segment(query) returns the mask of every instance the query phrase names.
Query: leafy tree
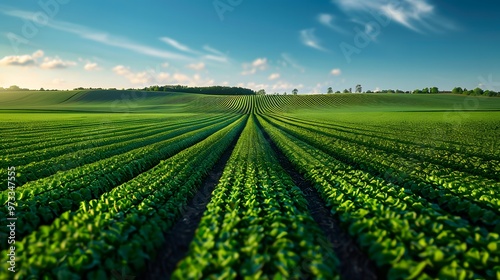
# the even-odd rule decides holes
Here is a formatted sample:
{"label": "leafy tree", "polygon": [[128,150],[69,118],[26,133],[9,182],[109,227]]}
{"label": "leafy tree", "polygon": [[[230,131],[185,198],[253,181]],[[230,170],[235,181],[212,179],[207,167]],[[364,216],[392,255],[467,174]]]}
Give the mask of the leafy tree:
{"label": "leafy tree", "polygon": [[349,93],[349,90],[348,89],[344,89],[343,93]]}
{"label": "leafy tree", "polygon": [[338,94],[342,93],[339,91],[334,92],[337,94]]}
{"label": "leafy tree", "polygon": [[298,93],[298,88],[297,90],[296,88],[292,90],[292,94],[295,95],[299,94]]}
{"label": "leafy tree", "polygon": [[484,91],[480,88],[478,87],[473,90],[475,96],[476,95],[483,95]]}
{"label": "leafy tree", "polygon": [[18,91],[22,89],[20,87],[16,85],[13,85],[9,87],[8,90]]}
{"label": "leafy tree", "polygon": [[433,87],[430,89],[430,93],[434,94],[439,93],[439,91],[438,87]]}
{"label": "leafy tree", "polygon": [[352,88],[349,88],[349,93],[352,93]]}
{"label": "leafy tree", "polygon": [[412,92],[414,94],[419,94],[423,92],[419,89],[417,89]]}
{"label": "leafy tree", "polygon": [[355,92],[360,93],[362,92],[362,87],[359,83],[357,86],[356,84],[355,91]]}
{"label": "leafy tree", "polygon": [[367,90],[366,93],[374,93],[370,90]]}
{"label": "leafy tree", "polygon": [[424,88],[423,90],[422,88],[422,93],[426,94],[430,93],[430,92],[429,88]]}
{"label": "leafy tree", "polygon": [[265,89],[260,89],[257,93],[257,95],[265,95],[266,93]]}
{"label": "leafy tree", "polygon": [[457,94],[463,94],[464,90],[460,87],[455,87],[452,91],[452,93]]}
{"label": "leafy tree", "polygon": [[334,93],[332,87],[328,87],[327,92],[327,94],[333,94]]}

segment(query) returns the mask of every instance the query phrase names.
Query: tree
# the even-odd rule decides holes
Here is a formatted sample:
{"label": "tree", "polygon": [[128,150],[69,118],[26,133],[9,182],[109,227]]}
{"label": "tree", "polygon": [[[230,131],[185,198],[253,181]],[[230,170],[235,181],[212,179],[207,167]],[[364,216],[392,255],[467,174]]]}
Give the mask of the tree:
{"label": "tree", "polygon": [[429,88],[424,88],[423,90],[422,88],[422,93],[425,93],[423,94],[427,93],[428,95],[429,91],[430,93]]}
{"label": "tree", "polygon": [[22,89],[20,87],[16,85],[13,85],[9,87],[8,90],[10,90],[17,91]]}
{"label": "tree", "polygon": [[482,95],[484,91],[480,88],[478,87],[473,90],[474,95]]}
{"label": "tree", "polygon": [[297,90],[296,88],[292,90],[292,94],[295,95],[299,94],[298,93],[298,88]]}
{"label": "tree", "polygon": [[455,87],[452,91],[452,93],[457,94],[463,94],[463,89],[460,87]]}
{"label": "tree", "polygon": [[367,93],[374,93],[370,90],[369,90],[367,91],[365,92]]}
{"label": "tree", "polygon": [[339,91],[334,92],[337,94],[338,94],[342,93]]}
{"label": "tree", "polygon": [[46,90],[42,87],[42,89],[41,87],[39,91],[44,91]]}
{"label": "tree", "polygon": [[348,89],[344,89],[343,93],[349,93],[349,90]]}
{"label": "tree", "polygon": [[287,95],[287,91],[286,93],[285,91],[283,95]]}
{"label": "tree", "polygon": [[265,89],[260,89],[257,93],[257,95],[265,95],[266,93]]}
{"label": "tree", "polygon": [[349,88],[349,93],[352,93],[352,88]]}
{"label": "tree", "polygon": [[355,92],[360,93],[362,92],[362,86],[360,84],[356,85],[356,87]]}
{"label": "tree", "polygon": [[327,94],[333,94],[334,93],[332,87],[328,87],[327,92]]}
{"label": "tree", "polygon": [[412,92],[414,94],[418,94],[422,93],[420,89],[417,89]]}
{"label": "tree", "polygon": [[430,89],[430,93],[437,94],[435,93],[439,93],[439,91],[438,87],[433,87]]}

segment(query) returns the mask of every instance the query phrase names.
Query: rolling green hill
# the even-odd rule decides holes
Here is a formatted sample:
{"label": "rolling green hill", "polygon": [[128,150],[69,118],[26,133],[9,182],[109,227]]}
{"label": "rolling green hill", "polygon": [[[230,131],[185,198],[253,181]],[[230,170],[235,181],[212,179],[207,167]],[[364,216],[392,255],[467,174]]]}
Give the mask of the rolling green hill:
{"label": "rolling green hill", "polygon": [[86,111],[113,112],[216,112],[229,110],[243,112],[249,111],[248,104],[253,104],[256,111],[275,110],[286,112],[297,111],[351,111],[451,111],[480,110],[500,110],[500,98],[476,97],[446,94],[432,95],[394,94],[344,94],[322,95],[274,96],[222,96],[180,93],[133,91],[105,91],[95,90],[93,91],[60,91],[52,92],[10,91],[0,92],[0,110]]}

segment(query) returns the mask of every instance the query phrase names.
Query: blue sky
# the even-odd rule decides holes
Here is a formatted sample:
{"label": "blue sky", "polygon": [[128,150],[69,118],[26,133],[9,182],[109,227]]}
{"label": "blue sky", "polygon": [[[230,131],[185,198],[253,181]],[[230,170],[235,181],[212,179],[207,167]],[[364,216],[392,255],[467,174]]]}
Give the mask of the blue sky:
{"label": "blue sky", "polygon": [[361,84],[364,90],[389,89],[412,90],[418,88],[437,86],[441,89],[451,90],[455,86],[500,90],[500,18],[496,15],[500,9],[500,2],[493,0],[477,1],[455,0],[315,0],[311,1],[215,0],[206,1],[184,0],[132,0],[128,1],[108,0],[94,1],[58,0],[25,1],[5,0],[0,6],[0,88],[15,85],[34,89],[43,88],[71,89],[77,87],[111,87],[122,88],[169,84],[181,84],[194,86],[217,85],[242,86],[257,90],[263,88],[269,93],[290,91],[297,87],[300,93],[324,93],[329,86],[340,91]]}

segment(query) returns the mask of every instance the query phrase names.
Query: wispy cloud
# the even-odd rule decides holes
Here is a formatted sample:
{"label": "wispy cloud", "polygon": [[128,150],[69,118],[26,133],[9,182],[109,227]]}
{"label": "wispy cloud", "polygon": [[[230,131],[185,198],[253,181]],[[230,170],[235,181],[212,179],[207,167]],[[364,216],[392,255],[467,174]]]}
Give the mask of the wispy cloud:
{"label": "wispy cloud", "polygon": [[327,27],[339,33],[343,34],[347,34],[346,30],[345,30],[338,25],[339,24],[334,24],[335,17],[332,15],[322,13],[324,14],[319,14],[317,17],[318,22]]}
{"label": "wispy cloud", "polygon": [[286,53],[282,53],[281,56],[284,61],[283,60],[283,65],[286,67],[291,66],[291,67],[296,69],[303,73],[305,72],[305,71],[304,67],[298,64],[292,57],[292,56]]}
{"label": "wispy cloud", "polygon": [[364,13],[368,16],[372,16],[373,13],[382,15],[413,31],[422,33],[426,30],[438,32],[437,27],[448,29],[455,29],[455,24],[451,22],[441,15],[437,15],[436,9],[434,5],[430,4],[430,0],[401,0],[397,1],[377,0],[332,0],[333,3],[337,5],[346,12],[351,12]]}
{"label": "wispy cloud", "polygon": [[314,34],[315,30],[316,29],[312,28],[310,29],[305,29],[300,31],[300,39],[303,44],[309,47],[322,51],[326,51],[326,49],[321,46],[319,42],[319,41]]}
{"label": "wispy cloud", "polygon": [[171,38],[167,37],[161,37],[160,40],[178,50],[189,53],[195,54],[199,54],[200,53],[191,49],[187,46]]}
{"label": "wispy cloud", "polygon": [[[109,34],[105,32],[97,30],[81,25],[52,19],[47,22],[39,22],[39,24],[43,24],[50,28],[73,34],[85,39],[101,43],[106,45],[128,50],[141,54],[165,59],[184,60],[190,60],[191,58],[182,54],[165,50],[152,47],[134,42],[126,38]],[[6,10],[1,12],[10,16],[20,18],[29,21],[37,20],[38,18],[33,16],[33,13],[20,10]]]}

